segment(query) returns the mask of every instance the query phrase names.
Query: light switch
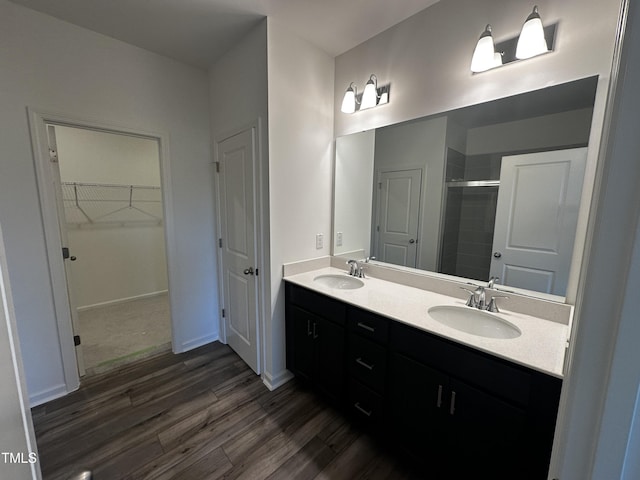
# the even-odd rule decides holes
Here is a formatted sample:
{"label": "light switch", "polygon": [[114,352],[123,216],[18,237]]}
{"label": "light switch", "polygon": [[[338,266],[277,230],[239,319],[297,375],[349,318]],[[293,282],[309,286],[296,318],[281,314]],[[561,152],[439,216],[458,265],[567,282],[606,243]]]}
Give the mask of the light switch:
{"label": "light switch", "polygon": [[316,249],[322,249],[323,247],[323,235],[322,233],[318,233],[317,235],[316,233]]}
{"label": "light switch", "polygon": [[343,232],[337,232],[336,245],[337,246],[342,246],[343,240]]}

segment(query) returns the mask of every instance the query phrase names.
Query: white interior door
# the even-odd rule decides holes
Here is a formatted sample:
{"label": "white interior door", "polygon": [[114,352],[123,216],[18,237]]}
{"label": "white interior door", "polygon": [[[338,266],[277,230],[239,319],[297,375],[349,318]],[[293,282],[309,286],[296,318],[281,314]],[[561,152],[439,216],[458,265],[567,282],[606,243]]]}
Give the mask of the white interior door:
{"label": "white interior door", "polygon": [[378,189],[378,207],[376,231],[376,258],[381,261],[403,266],[416,267],[421,186],[422,178],[422,173],[421,169],[381,172],[379,176]]}
{"label": "white interior door", "polygon": [[[70,250],[69,252],[65,214],[59,165],[58,151],[55,133],[55,127],[52,125],[47,125],[47,133],[51,158],[52,179],[54,183],[54,188],[56,199],[60,237],[63,248],[62,256],[63,254],[66,282],[66,288],[69,305],[69,311],[74,335],[74,339],[80,337],[79,317],[77,311],[77,305],[75,301],[72,277],[73,273],[71,263],[77,259]],[[75,350],[77,361],[79,375],[83,376],[86,372],[82,347],[79,342],[75,342]]]}
{"label": "white interior door", "polygon": [[506,285],[559,295],[565,295],[574,243],[587,154],[587,148],[580,148],[503,157],[502,161],[493,244],[493,253],[490,275],[501,277],[502,283]]}
{"label": "white interior door", "polygon": [[226,341],[256,373],[260,373],[258,330],[257,295],[257,277],[259,273],[256,261],[256,212],[254,186],[255,159],[255,129],[249,129],[218,143],[219,199],[221,218],[221,260],[224,318]]}

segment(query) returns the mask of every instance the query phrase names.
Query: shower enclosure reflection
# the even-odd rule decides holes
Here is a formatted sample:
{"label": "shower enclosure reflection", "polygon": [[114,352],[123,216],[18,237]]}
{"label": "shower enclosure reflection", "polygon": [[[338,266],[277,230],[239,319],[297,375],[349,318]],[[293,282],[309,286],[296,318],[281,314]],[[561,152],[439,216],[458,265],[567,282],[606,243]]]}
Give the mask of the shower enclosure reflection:
{"label": "shower enclosure reflection", "polygon": [[336,144],[334,235],[334,255],[357,256],[374,256],[381,262],[443,273],[481,281],[497,275],[507,285],[561,296],[565,294],[574,243],[597,80],[593,77],[487,103],[338,138]]}

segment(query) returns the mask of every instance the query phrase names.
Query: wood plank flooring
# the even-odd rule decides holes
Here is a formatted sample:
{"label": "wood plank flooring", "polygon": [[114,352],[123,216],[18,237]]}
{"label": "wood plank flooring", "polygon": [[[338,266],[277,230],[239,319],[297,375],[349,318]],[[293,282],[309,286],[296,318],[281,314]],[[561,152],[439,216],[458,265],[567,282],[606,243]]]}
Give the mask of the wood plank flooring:
{"label": "wood plank flooring", "polygon": [[95,480],[196,479],[387,479],[417,478],[409,469],[366,434],[362,433],[337,411],[293,380],[271,393],[259,378],[226,346],[217,342],[184,354],[176,355],[169,353],[86,380],[78,391],[32,410],[39,452],[40,465],[45,480],[66,480],[73,472],[88,468],[93,470]]}

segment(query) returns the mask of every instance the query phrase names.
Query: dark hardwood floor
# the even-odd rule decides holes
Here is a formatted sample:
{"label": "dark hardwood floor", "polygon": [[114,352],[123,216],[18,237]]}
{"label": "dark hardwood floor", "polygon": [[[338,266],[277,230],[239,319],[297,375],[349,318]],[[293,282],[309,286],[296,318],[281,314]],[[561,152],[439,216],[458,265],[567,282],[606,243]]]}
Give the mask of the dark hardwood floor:
{"label": "dark hardwood floor", "polygon": [[41,468],[45,480],[67,479],[72,472],[87,468],[92,469],[96,480],[129,479],[172,479],[189,480],[250,478],[255,479],[392,479],[415,478],[406,466],[314,394],[293,381],[273,392],[268,391],[259,378],[226,346],[217,342],[184,354],[174,355],[169,353],[85,381],[77,392],[33,409],[32,413],[35,427]]}

